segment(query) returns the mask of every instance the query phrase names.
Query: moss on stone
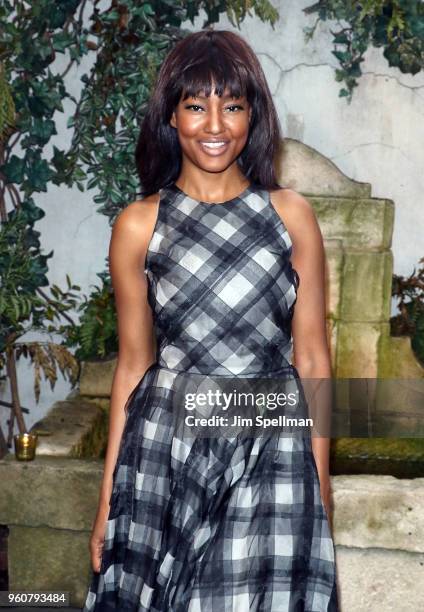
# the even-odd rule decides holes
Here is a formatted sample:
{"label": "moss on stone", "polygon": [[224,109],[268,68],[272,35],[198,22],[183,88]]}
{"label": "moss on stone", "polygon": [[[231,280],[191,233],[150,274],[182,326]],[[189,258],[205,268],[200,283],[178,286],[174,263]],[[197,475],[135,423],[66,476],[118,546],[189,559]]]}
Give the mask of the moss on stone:
{"label": "moss on stone", "polygon": [[331,441],[330,462],[332,474],[387,474],[402,478],[424,477],[424,439],[420,438],[338,438]]}
{"label": "moss on stone", "polygon": [[71,450],[70,456],[74,458],[89,459],[104,459],[106,454],[108,436],[109,422],[109,410],[110,400],[103,400],[101,401],[90,400],[98,405],[101,409],[93,424],[91,430],[81,437],[80,441]]}

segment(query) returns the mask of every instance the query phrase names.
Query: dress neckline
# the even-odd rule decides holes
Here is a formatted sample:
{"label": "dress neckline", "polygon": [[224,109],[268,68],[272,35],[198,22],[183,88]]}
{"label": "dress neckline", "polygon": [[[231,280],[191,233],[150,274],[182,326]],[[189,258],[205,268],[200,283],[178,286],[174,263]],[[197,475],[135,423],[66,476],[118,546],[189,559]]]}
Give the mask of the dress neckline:
{"label": "dress neckline", "polygon": [[253,183],[251,180],[248,185],[238,194],[232,198],[228,200],[221,202],[208,202],[194,198],[185,192],[174,182],[170,185],[174,190],[183,195],[187,198],[198,203],[199,204],[207,206],[216,206],[214,205],[222,206],[232,204],[237,200],[242,199],[252,191],[253,187]]}

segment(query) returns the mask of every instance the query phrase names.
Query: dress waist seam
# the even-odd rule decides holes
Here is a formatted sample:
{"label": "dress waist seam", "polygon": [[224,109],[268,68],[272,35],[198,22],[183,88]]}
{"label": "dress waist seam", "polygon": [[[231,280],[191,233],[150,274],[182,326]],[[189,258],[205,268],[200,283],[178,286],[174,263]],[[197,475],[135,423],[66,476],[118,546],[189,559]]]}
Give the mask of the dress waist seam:
{"label": "dress waist seam", "polygon": [[156,361],[152,366],[161,369],[178,374],[188,374],[196,376],[209,376],[213,378],[265,378],[280,374],[292,374],[297,378],[299,375],[296,367],[290,364],[274,370],[269,370],[260,372],[237,374],[221,374],[209,372],[205,372],[193,371],[189,369],[179,369],[171,368]]}

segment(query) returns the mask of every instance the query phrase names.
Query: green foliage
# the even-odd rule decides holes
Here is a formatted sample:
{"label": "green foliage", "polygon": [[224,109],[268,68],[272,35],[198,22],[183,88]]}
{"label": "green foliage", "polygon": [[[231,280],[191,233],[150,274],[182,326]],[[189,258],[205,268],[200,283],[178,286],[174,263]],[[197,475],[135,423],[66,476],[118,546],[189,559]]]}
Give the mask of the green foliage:
{"label": "green foliage", "polygon": [[52,298],[48,300],[36,294],[36,288],[48,286],[49,282],[46,275],[48,270],[47,260],[53,256],[53,251],[46,255],[41,252],[39,237],[40,233],[34,229],[35,222],[44,216],[44,212],[34,204],[32,197],[22,202],[20,207],[9,214],[7,222],[2,224],[0,235],[0,265],[1,273],[0,296],[0,311],[2,324],[0,328],[0,351],[4,350],[8,335],[4,332],[8,328],[13,331],[15,338],[30,330],[22,325],[31,319],[31,329],[56,331],[44,325],[43,320],[53,321],[60,318],[60,314],[72,309],[75,305],[75,295],[70,293],[80,287],[72,285],[67,275],[68,292],[62,292],[56,285],[51,285]]}
{"label": "green foliage", "polygon": [[341,88],[339,95],[351,101],[354,88],[358,86],[358,78],[362,75],[361,67],[366,51],[370,46],[383,47],[383,54],[389,65],[399,68],[403,73],[415,74],[422,70],[424,63],[424,3],[419,0],[365,0],[361,2],[338,0],[321,0],[303,9],[306,14],[319,13],[313,28],[304,28],[308,40],[314,35],[317,24],[321,21],[336,20],[339,28],[331,31],[335,48],[333,52],[342,68],[336,70],[336,81],[344,81],[345,87]]}
{"label": "green foliage", "polygon": [[72,347],[78,347],[74,355],[80,360],[85,360],[97,358],[104,358],[118,351],[117,328],[117,320],[110,275],[106,272],[96,274],[102,281],[101,287],[94,285],[94,289],[88,297],[84,295],[84,302],[79,305],[78,311],[82,313],[79,320],[79,325],[62,326],[61,333],[66,339],[66,345]]}
{"label": "green foliage", "polygon": [[9,335],[13,333],[18,337],[27,331],[24,326],[30,319],[33,310],[36,315],[42,307],[43,301],[35,292],[37,287],[49,285],[46,275],[47,269],[47,260],[52,254],[42,255],[39,249],[39,233],[33,229],[34,221],[43,215],[41,211],[34,206],[31,200],[24,201],[21,207],[9,215],[8,221],[2,225],[0,236],[0,264],[1,274],[0,297],[0,314],[2,323],[0,327],[0,353],[6,349]]}
{"label": "green foliage", "polygon": [[273,27],[278,18],[278,11],[266,0],[206,0],[203,2],[188,2],[184,3],[187,8],[187,17],[193,21],[194,17],[198,14],[200,8],[204,9],[207,15],[207,18],[202,27],[207,27],[214,23],[219,21],[220,15],[225,12],[231,24],[235,27],[240,28],[240,23],[245,19],[246,15],[253,16],[253,14],[257,15],[263,22],[270,22]]}
{"label": "green foliage", "polygon": [[408,278],[398,275],[393,275],[392,291],[392,295],[399,300],[398,307],[400,314],[391,318],[391,331],[392,335],[407,335],[411,336],[411,346],[420,362],[424,365],[424,257],[419,260],[421,266],[417,273],[414,267],[413,273]]}
{"label": "green foliage", "polygon": [[7,129],[12,127],[15,119],[15,107],[9,86],[5,78],[4,69],[3,65],[0,60],[0,141],[5,139],[7,136]]}
{"label": "green foliage", "polygon": [[52,257],[53,251],[46,255],[41,252],[38,232],[34,228],[35,222],[45,214],[29,198],[22,202],[20,207],[9,214],[6,222],[2,224],[0,235],[0,267],[1,273],[0,296],[0,369],[5,368],[7,348],[15,347],[15,357],[18,361],[21,356],[29,358],[34,366],[34,389],[36,401],[39,402],[41,370],[50,382],[52,389],[57,378],[56,364],[66,378],[68,374],[72,383],[77,383],[78,365],[73,355],[59,345],[51,342],[24,342],[18,340],[28,332],[35,330],[45,333],[58,333],[58,325],[62,314],[76,307],[76,295],[72,292],[80,288],[71,284],[67,275],[68,290],[64,292],[55,285],[49,287],[51,293],[50,297],[39,289],[50,285],[47,276],[47,260]]}
{"label": "green foliage", "polygon": [[[53,74],[50,68],[58,53],[63,53],[66,46],[72,57],[79,57],[87,51],[82,43],[79,20],[74,18],[79,2],[41,0],[36,3],[17,1],[12,3],[6,0],[0,6],[0,220],[0,371],[9,365],[10,381],[13,409],[21,430],[24,424],[19,399],[14,363],[22,357],[29,359],[34,367],[34,389],[36,401],[39,402],[41,373],[54,387],[58,369],[75,384],[77,380],[78,364],[72,353],[63,346],[50,340],[33,342],[24,341],[22,337],[28,332],[36,330],[47,335],[57,333],[61,317],[69,318],[66,312],[75,308],[77,287],[66,276],[68,288],[64,291],[48,282],[48,261],[54,253],[43,253],[35,225],[46,213],[34,203],[33,194],[47,191],[49,183],[53,180],[60,185],[55,168],[46,156],[45,149],[56,130],[54,116],[57,111],[63,112],[63,99],[70,96],[65,89],[62,74]],[[9,429],[9,443],[13,428],[13,417]]]}

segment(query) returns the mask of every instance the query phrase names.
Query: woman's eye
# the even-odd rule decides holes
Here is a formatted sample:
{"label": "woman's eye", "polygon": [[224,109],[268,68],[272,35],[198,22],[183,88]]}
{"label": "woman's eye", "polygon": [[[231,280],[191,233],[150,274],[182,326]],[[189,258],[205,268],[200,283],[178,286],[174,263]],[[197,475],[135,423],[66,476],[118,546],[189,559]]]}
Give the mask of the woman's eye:
{"label": "woman's eye", "polygon": [[202,107],[198,105],[192,104],[190,105],[188,105],[184,108],[189,109],[201,109]]}
{"label": "woman's eye", "polygon": [[[192,109],[195,111],[197,111],[199,109],[203,110],[203,108],[199,105],[194,104],[190,104],[185,106],[186,109]],[[234,112],[234,109],[239,110],[237,109],[243,110],[243,106],[239,105],[232,105],[228,107],[227,106],[225,110],[229,110],[230,112]]]}
{"label": "woman's eye", "polygon": [[240,105],[232,105],[228,107],[227,106],[227,110],[232,109],[238,109],[243,110],[243,107]]}

